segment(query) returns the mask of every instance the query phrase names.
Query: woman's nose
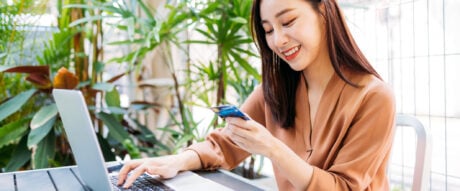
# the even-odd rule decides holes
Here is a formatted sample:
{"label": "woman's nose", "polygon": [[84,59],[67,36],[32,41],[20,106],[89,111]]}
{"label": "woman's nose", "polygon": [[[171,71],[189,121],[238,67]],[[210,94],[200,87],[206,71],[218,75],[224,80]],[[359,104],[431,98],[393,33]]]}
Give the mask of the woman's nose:
{"label": "woman's nose", "polygon": [[275,30],[274,33],[274,43],[276,47],[281,47],[285,46],[288,42],[288,38],[286,34],[283,30]]}

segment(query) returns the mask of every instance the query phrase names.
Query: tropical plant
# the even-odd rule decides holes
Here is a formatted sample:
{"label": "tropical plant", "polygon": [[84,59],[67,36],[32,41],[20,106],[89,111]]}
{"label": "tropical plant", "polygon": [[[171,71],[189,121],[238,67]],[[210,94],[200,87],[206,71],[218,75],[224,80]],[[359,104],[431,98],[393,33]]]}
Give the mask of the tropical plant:
{"label": "tropical plant", "polygon": [[[207,124],[203,122],[207,120],[196,120],[193,110],[197,107],[206,108],[217,105],[230,103],[240,105],[253,90],[261,79],[257,69],[250,64],[250,60],[257,57],[250,35],[248,24],[250,15],[251,1],[247,0],[235,0],[211,1],[198,1],[182,3],[175,7],[169,6],[171,11],[165,22],[161,22],[162,30],[178,22],[178,18],[182,18],[179,26],[173,25],[177,29],[188,34],[193,32],[201,34],[203,38],[195,39],[188,37],[184,40],[180,41],[176,32],[171,36],[164,37],[162,42],[164,50],[163,55],[170,69],[170,73],[174,81],[174,90],[178,111],[172,110],[170,115],[171,123],[159,129],[170,133],[175,140],[174,152],[197,141],[203,141],[205,136],[211,129],[224,126],[221,120],[220,124],[216,116]],[[190,48],[196,45],[206,45],[217,52],[212,60],[192,62],[190,58],[186,59],[185,79],[180,83],[177,76],[181,71],[174,69],[171,52],[167,51],[174,45],[181,49],[189,58],[191,53]],[[248,163],[254,164],[255,155]],[[235,100],[225,98],[229,96],[238,98]],[[254,172],[254,165],[247,171]],[[162,34],[160,31],[160,39],[162,39]],[[247,173],[251,176],[255,173]]]}
{"label": "tropical plant", "polygon": [[[132,158],[140,157],[142,153],[151,156],[167,153],[173,153],[195,141],[202,141],[204,133],[197,128],[203,121],[195,121],[193,113],[195,107],[207,107],[226,103],[241,104],[260,80],[260,76],[255,68],[250,64],[250,60],[256,57],[248,29],[248,24],[251,0],[202,1],[193,3],[186,1],[168,1],[166,7],[169,12],[165,17],[161,17],[141,0],[127,0],[110,2],[100,1],[73,1],[63,0],[58,2],[59,16],[57,30],[46,44],[42,53],[37,59],[37,66],[26,66],[10,65],[0,67],[0,79],[7,79],[5,86],[0,86],[0,95],[5,95],[0,102],[0,150],[1,156],[0,165],[7,165],[3,170],[11,171],[20,168],[38,168],[67,165],[73,163],[61,122],[50,93],[53,88],[74,88],[83,92],[97,128],[96,132],[106,160],[114,160],[115,155],[130,154]],[[121,108],[120,95],[113,82],[126,75],[137,75],[142,67],[139,63],[147,53],[161,46],[164,59],[169,69],[169,73],[174,82],[175,107],[170,112],[171,123],[160,129],[171,134],[175,144],[174,148],[166,147],[152,132],[133,117],[139,111],[160,105],[141,101],[133,101],[129,108]],[[185,48],[196,44],[203,44],[216,47],[217,53],[215,59],[203,62],[187,63],[185,80],[179,81],[181,73],[172,62],[171,46],[177,47],[190,57],[190,51]],[[126,71],[103,80],[104,66],[110,63],[127,64]],[[103,46],[128,47],[129,52],[119,57],[111,58],[103,58]],[[104,42],[104,30],[115,30],[126,34],[126,39]],[[179,34],[194,31],[200,33],[205,39],[181,39]],[[222,126],[215,117],[206,127],[206,132],[213,128]],[[239,97],[236,101],[226,99],[228,95]],[[95,100],[98,93],[103,100]],[[23,87],[19,91],[12,87]],[[22,80],[25,76],[27,81]]]}
{"label": "tropical plant", "polygon": [[[192,91],[184,91],[184,95],[187,111],[192,111],[194,107],[207,107],[224,104],[229,104],[241,105],[247,97],[261,80],[261,76],[255,67],[250,63],[257,59],[257,55],[249,29],[249,21],[252,1],[246,0],[227,0],[219,1],[209,0],[194,3],[192,9],[203,8],[197,12],[195,22],[191,30],[201,34],[202,38],[194,39],[189,39],[186,41],[190,46],[199,45],[206,45],[216,52],[214,58],[208,61],[190,63],[190,67],[186,71],[188,74],[185,82],[183,86],[184,90],[194,90]],[[242,165],[245,177],[252,178],[256,176],[255,163],[256,156],[252,156],[246,163]],[[203,135],[213,128],[222,127],[224,124],[215,117],[209,124],[200,124],[206,128],[205,133],[199,133],[196,129],[195,138],[196,142],[204,139],[197,134]],[[188,120],[195,122],[191,125],[198,126],[201,121]]]}
{"label": "tropical plant", "polygon": [[[102,29],[101,20],[96,20],[89,22],[81,22],[85,15],[92,17],[96,14],[102,14],[100,10],[87,9],[80,7],[72,7],[68,5],[69,1],[58,1],[59,14],[57,32],[53,33],[51,40],[46,44],[42,54],[37,59],[38,64],[34,66],[29,65],[23,66],[11,64],[6,66],[0,66],[1,82],[7,82],[6,87],[18,84],[27,84],[24,92],[17,92],[16,88],[2,89],[1,95],[6,95],[0,102],[0,147],[2,170],[11,171],[19,169],[40,168],[73,164],[69,148],[51,93],[53,88],[78,89],[84,93],[87,104],[93,109],[91,113],[95,120],[99,140],[106,160],[115,160],[115,154],[129,153],[132,157],[139,157],[141,150],[153,155],[159,150],[167,149],[157,142],[154,135],[134,119],[123,118],[134,111],[134,108],[120,108],[120,97],[115,85],[111,84],[126,73],[116,75],[103,82],[102,75],[104,63],[101,54]],[[104,105],[96,105],[96,94],[102,95]],[[90,42],[91,49],[85,49],[85,40]],[[74,73],[70,72],[64,68],[70,68]],[[107,131],[104,127],[108,128],[108,135],[104,136]],[[25,74],[26,81],[22,80]],[[93,108],[102,108],[97,110]]]}
{"label": "tropical plant", "polygon": [[[13,137],[21,136],[27,129],[25,125],[33,117],[28,114],[38,108],[34,105],[30,104],[24,107],[19,111],[14,113],[19,106],[15,105],[26,101],[28,97],[32,95],[35,90],[29,90],[34,86],[22,82],[23,75],[18,74],[8,75],[1,72],[4,70],[4,65],[18,65],[24,62],[30,62],[29,56],[35,53],[34,50],[40,42],[40,39],[30,39],[30,31],[34,29],[33,22],[35,22],[40,18],[33,15],[42,14],[47,1],[46,0],[38,1],[23,0],[23,1],[0,2],[0,35],[0,63],[0,157],[0,166],[5,166],[10,160],[11,153],[18,155],[24,155],[28,152],[20,152],[14,144],[8,144],[9,140]],[[16,163],[21,163],[25,160],[30,160],[26,157],[22,157],[17,159]],[[25,18],[23,13],[29,13],[32,17]],[[30,75],[28,79],[32,80],[38,75]],[[16,95],[20,94],[13,99],[8,100],[11,95]]]}
{"label": "tropical plant", "polygon": [[[210,62],[206,65],[204,64],[198,65],[198,71],[205,74],[217,89],[214,96],[216,100],[213,104],[218,105],[227,102],[225,99],[227,88],[227,83],[240,84],[249,77],[260,82],[261,78],[259,72],[248,62],[252,58],[257,57],[250,34],[248,26],[251,8],[251,1],[247,0],[226,0],[222,1],[206,1],[206,8],[202,10],[198,16],[198,21],[202,24],[195,29],[206,38],[203,40],[189,40],[188,43],[194,43],[212,45],[216,46],[217,52],[216,60]],[[242,100],[246,99],[243,95]],[[238,87],[236,90],[240,90]]]}

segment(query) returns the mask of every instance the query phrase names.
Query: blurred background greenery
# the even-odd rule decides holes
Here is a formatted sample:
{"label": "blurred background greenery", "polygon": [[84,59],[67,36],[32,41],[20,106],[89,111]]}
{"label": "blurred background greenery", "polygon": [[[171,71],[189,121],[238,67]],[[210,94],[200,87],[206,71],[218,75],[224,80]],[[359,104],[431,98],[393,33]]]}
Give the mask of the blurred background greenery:
{"label": "blurred background greenery", "polygon": [[[82,91],[89,107],[101,148],[107,161],[115,160],[116,156],[136,158],[176,153],[194,142],[202,141],[205,134],[214,128],[223,126],[223,122],[211,114],[205,119],[194,116],[197,110],[221,104],[231,104],[240,105],[261,79],[255,60],[259,56],[251,40],[248,24],[252,0],[213,0],[189,1],[173,0],[160,3],[137,0],[99,1],[73,0],[7,0],[1,0],[0,8],[0,172],[73,165],[74,161],[51,93],[53,88],[76,89]],[[211,53],[206,59],[193,59],[200,52]],[[253,172],[255,156],[249,162]]]}

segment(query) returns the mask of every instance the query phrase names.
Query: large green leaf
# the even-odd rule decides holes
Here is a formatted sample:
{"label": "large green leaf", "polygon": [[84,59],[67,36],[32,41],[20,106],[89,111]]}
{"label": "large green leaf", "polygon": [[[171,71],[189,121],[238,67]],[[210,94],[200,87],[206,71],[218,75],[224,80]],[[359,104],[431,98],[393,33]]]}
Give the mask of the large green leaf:
{"label": "large green leaf", "polygon": [[126,139],[130,139],[129,135],[125,130],[121,123],[116,119],[116,117],[110,114],[102,112],[98,113],[97,112],[97,117],[102,120],[109,130],[109,136],[113,137],[116,140],[120,143],[123,143]]}
{"label": "large green leaf", "polygon": [[33,157],[33,163],[34,169],[45,168],[49,167],[49,159],[53,159],[54,158],[55,150],[55,135],[53,131],[51,131],[37,146],[36,151]]}
{"label": "large green leaf", "polygon": [[58,112],[56,105],[54,103],[49,105],[48,105],[41,108],[34,116],[31,122],[31,129],[35,129],[40,127],[42,126],[56,116]]}
{"label": "large green leaf", "polygon": [[0,128],[0,148],[18,139],[23,136],[26,131],[27,133],[28,127],[27,125],[30,119],[31,118],[22,118],[22,119],[10,123]]}
{"label": "large green leaf", "polygon": [[108,106],[108,108],[111,114],[115,117],[116,117],[117,121],[121,121],[123,118],[123,114],[127,112],[126,111],[120,107],[121,102],[120,101],[120,95],[117,89],[113,87],[112,91],[107,91],[105,95],[105,100]]}
{"label": "large green leaf", "polygon": [[27,145],[30,147],[37,144],[41,141],[42,141],[45,136],[49,133],[54,125],[56,120],[56,116],[53,117],[41,126],[35,129],[32,129],[28,136],[28,140]]}
{"label": "large green leaf", "polygon": [[33,89],[26,91],[19,94],[7,101],[0,105],[0,121],[4,120],[6,118],[20,109],[27,101],[36,91],[36,89]]}
{"label": "large green leaf", "polygon": [[32,129],[28,136],[28,140],[27,145],[30,147],[39,143],[50,131],[54,125],[55,122],[57,117],[57,113],[58,113],[56,105],[54,103],[47,106],[43,107],[36,113],[32,119],[30,127]]}
{"label": "large green leaf", "polygon": [[18,170],[21,167],[28,162],[31,158],[31,152],[27,147],[27,138],[25,137],[24,136],[14,150],[10,159],[10,160],[5,168],[6,171],[9,172]]}
{"label": "large green leaf", "polygon": [[14,150],[17,146],[17,144],[13,145],[14,144],[10,144],[0,148],[0,173],[4,172],[5,171],[4,167],[10,162],[10,159]]}
{"label": "large green leaf", "polygon": [[117,89],[115,88],[113,88],[112,91],[107,91],[105,96],[105,100],[108,106],[116,107],[120,107],[120,95]]}

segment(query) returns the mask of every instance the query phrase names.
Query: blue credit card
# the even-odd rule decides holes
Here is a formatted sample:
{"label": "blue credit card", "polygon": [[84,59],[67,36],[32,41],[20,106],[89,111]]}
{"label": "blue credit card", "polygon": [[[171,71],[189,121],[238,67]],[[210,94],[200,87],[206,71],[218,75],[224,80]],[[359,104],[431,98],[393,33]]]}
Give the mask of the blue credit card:
{"label": "blue credit card", "polygon": [[211,107],[210,109],[214,111],[218,116],[222,118],[231,117],[239,117],[245,120],[249,120],[249,117],[247,116],[236,107],[237,106],[231,105],[220,105],[222,106]]}

